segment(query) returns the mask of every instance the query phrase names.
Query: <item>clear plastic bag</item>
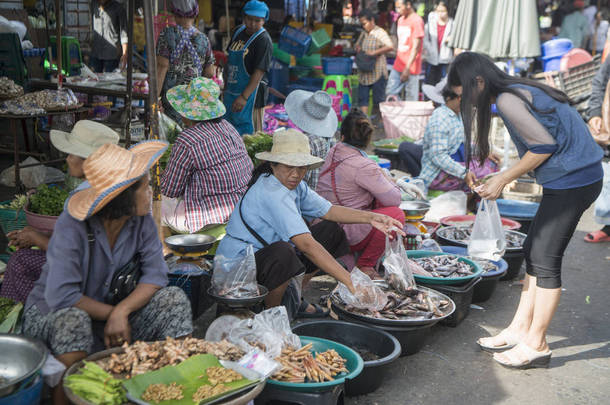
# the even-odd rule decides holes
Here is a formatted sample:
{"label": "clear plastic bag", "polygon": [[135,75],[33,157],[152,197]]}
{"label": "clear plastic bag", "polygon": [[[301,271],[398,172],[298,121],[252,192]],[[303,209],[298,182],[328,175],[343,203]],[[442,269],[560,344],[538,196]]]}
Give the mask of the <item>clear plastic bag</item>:
{"label": "clear plastic bag", "polygon": [[285,307],[281,306],[271,308],[255,315],[253,319],[247,319],[237,322],[229,333],[228,340],[247,352],[257,348],[264,351],[267,355],[274,359],[280,355],[283,348],[290,346],[296,348],[300,348],[301,346],[299,337],[292,333],[287,313]]}
{"label": "clear plastic bag", "polygon": [[438,222],[444,217],[454,215],[465,215],[467,210],[467,194],[459,190],[453,190],[445,193],[431,200],[431,207],[424,219],[425,221]]}
{"label": "clear plastic bag", "polygon": [[437,252],[442,252],[442,250],[440,246],[435,240],[431,239],[424,239],[421,243],[420,250],[430,251]]}
{"label": "clear plastic bag", "polygon": [[400,293],[405,293],[409,290],[415,287],[415,282],[409,263],[410,261],[407,256],[402,237],[401,235],[397,234],[392,241],[386,235],[386,242],[385,257],[383,261],[383,265],[385,270],[385,278],[389,285],[395,290]]}
{"label": "clear plastic bag", "polygon": [[158,112],[158,117],[159,139],[174,143],[178,135],[182,130],[181,128],[175,121],[165,114],[161,112]]}
{"label": "clear plastic bag", "polygon": [[483,258],[494,261],[499,261],[504,254],[506,247],[505,235],[496,201],[482,200],[478,209],[468,245],[468,256]]}
{"label": "clear plastic bag", "polygon": [[222,256],[216,256],[214,260],[214,266],[211,284],[214,290],[218,295],[236,298],[241,298],[257,296],[260,294],[256,277],[256,265],[253,246],[248,244],[245,255],[237,258],[229,258]]}
{"label": "clear plastic bag", "polygon": [[337,293],[346,305],[356,308],[368,310],[374,312],[379,311],[385,307],[387,303],[387,296],[379,287],[374,284],[370,277],[361,271],[356,266],[351,272],[351,280],[356,292],[353,295],[348,288],[340,282],[337,288]]}

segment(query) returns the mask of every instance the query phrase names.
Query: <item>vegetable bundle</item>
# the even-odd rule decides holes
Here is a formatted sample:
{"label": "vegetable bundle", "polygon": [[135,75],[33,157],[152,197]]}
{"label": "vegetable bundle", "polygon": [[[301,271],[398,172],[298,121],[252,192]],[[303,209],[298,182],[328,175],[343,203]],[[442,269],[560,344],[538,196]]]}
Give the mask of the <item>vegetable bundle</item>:
{"label": "vegetable bundle", "polygon": [[45,184],[41,184],[37,189],[35,193],[31,195],[30,199],[29,210],[34,213],[42,215],[53,216],[59,216],[63,210],[64,204],[69,195],[69,193],[61,188],[57,187],[50,187]]}
{"label": "vegetable bundle", "polygon": [[255,166],[257,166],[259,162],[255,157],[256,154],[260,152],[266,152],[271,150],[273,144],[273,140],[272,136],[263,132],[257,132],[256,134],[250,135],[244,135],[243,138],[244,143],[249,156],[252,160]]}
{"label": "vegetable bundle", "polygon": [[114,378],[95,363],[84,361],[85,365],[81,370],[81,374],[73,374],[65,378],[65,386],[81,398],[98,405],[119,405],[127,402],[126,392],[122,386],[122,381]]}

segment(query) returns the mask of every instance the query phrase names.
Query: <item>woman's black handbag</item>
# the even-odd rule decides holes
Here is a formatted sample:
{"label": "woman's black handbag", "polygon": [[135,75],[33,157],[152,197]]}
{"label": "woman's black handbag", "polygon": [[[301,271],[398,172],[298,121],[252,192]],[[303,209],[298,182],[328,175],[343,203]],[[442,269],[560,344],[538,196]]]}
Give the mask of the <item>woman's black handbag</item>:
{"label": "woman's black handbag", "polygon": [[[110,305],[116,305],[130,295],[136,287],[142,274],[141,264],[141,257],[139,253],[136,253],[131,260],[114,273],[108,291],[105,298],[105,302]],[[89,244],[90,258],[89,256],[90,263],[95,241],[95,238],[88,222],[86,222],[87,230],[87,235]]]}
{"label": "woman's black handbag", "polygon": [[374,70],[376,62],[377,57],[367,55],[364,51],[361,51],[356,54],[355,62],[359,71],[364,72],[371,72]]}

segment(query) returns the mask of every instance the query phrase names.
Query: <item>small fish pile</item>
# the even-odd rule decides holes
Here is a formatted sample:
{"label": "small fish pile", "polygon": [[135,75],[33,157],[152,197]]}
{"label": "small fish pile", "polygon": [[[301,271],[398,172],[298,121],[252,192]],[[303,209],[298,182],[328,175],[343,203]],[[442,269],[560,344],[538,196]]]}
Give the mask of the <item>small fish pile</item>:
{"label": "small fish pile", "polygon": [[418,319],[431,319],[444,316],[444,310],[448,308],[450,304],[447,300],[440,300],[437,305],[427,292],[412,288],[402,294],[386,289],[387,305],[379,311],[373,311],[357,308],[350,306],[346,306],[345,310],[349,312],[356,313],[379,319],[399,320],[408,318],[411,320]]}
{"label": "small fish pile", "polygon": [[118,375],[125,374],[127,378],[159,369],[167,365],[176,365],[190,357],[199,354],[211,354],[222,360],[236,361],[244,355],[243,351],[233,344],[225,340],[218,342],[209,342],[201,339],[189,338],[177,340],[169,337],[164,341],[149,343],[137,341],[131,345],[123,344],[124,354],[112,354],[109,360],[102,360],[98,362],[106,371]]}
{"label": "small fish pile", "polygon": [[214,386],[208,385],[204,385],[199,387],[195,393],[193,394],[192,399],[196,405],[202,401],[214,397],[223,393],[231,389],[223,384],[219,384]]}
{"label": "small fish pile", "polygon": [[244,378],[241,374],[233,370],[222,367],[211,367],[206,370],[206,374],[211,385],[217,385],[221,383],[225,384],[230,383],[234,381],[238,381]]}
{"label": "small fish pile", "polygon": [[[467,242],[470,238],[472,230],[472,226],[457,226],[453,227],[447,227],[436,232],[438,235],[446,239],[458,242]],[[507,248],[518,248],[522,247],[525,237],[518,233],[511,232],[505,229],[505,237],[506,243]]]}
{"label": "small fish pile", "polygon": [[283,349],[281,355],[275,359],[283,367],[270,378],[279,381],[298,383],[333,381],[335,376],[348,371],[344,364],[348,361],[343,358],[334,350],[330,350],[312,355],[311,350],[313,345],[311,343],[299,349],[295,349],[291,347]]}
{"label": "small fish pile", "polygon": [[433,277],[450,278],[456,278],[468,276],[474,274],[474,268],[465,262],[459,261],[459,257],[451,255],[441,255],[437,256],[433,256],[416,259],[415,260],[424,270],[430,273]]}
{"label": "small fish pile", "polygon": [[477,264],[483,271],[483,273],[493,272],[497,270],[499,268],[490,260],[481,258],[477,258],[469,256],[465,256],[465,258],[467,258],[471,260]]}

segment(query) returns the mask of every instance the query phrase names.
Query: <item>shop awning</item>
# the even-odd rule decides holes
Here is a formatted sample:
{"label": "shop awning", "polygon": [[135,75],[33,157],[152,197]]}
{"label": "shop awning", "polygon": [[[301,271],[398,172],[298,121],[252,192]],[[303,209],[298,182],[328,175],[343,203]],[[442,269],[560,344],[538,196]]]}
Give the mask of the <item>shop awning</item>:
{"label": "shop awning", "polygon": [[539,56],[541,52],[536,4],[536,0],[461,0],[458,6],[454,24],[455,30],[448,44],[453,47],[483,53],[495,58],[518,58]]}

